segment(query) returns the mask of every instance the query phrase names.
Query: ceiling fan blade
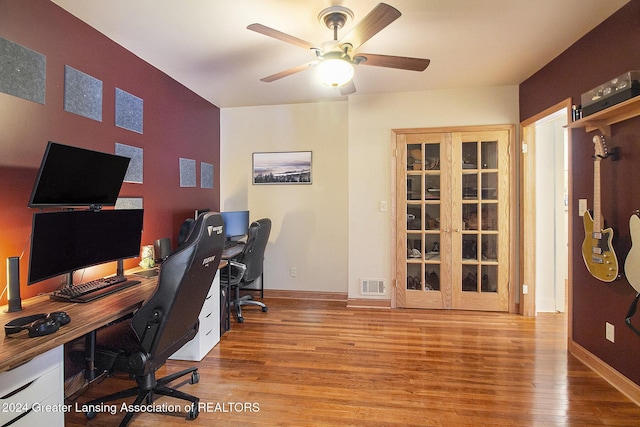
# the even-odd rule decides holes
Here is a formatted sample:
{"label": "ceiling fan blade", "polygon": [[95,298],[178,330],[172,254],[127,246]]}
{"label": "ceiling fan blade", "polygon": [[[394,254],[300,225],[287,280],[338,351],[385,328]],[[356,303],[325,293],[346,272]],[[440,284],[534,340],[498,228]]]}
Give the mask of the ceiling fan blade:
{"label": "ceiling fan blade", "polygon": [[259,80],[265,82],[271,82],[305,70],[309,68],[318,63],[318,61],[311,61],[311,62],[297,66],[263,78]]}
{"label": "ceiling fan blade", "polygon": [[247,30],[248,29],[267,36],[307,49],[313,49],[318,47],[306,41],[271,28],[258,23],[254,23],[247,26]]}
{"label": "ceiling fan blade", "polygon": [[401,13],[396,9],[384,3],[379,3],[376,7],[357,24],[347,35],[343,37],[339,44],[342,45],[346,43],[350,44],[356,49],[395,20],[401,16]]}
{"label": "ceiling fan blade", "polygon": [[406,57],[383,55],[363,53],[358,53],[355,57],[362,57],[366,58],[366,61],[362,61],[360,65],[366,65],[383,67],[416,71],[424,71],[428,66],[431,60],[427,59]]}
{"label": "ceiling fan blade", "polygon": [[356,92],[355,83],[354,85],[353,78],[350,82],[344,85],[339,87],[340,93],[340,94],[344,96],[349,95]]}

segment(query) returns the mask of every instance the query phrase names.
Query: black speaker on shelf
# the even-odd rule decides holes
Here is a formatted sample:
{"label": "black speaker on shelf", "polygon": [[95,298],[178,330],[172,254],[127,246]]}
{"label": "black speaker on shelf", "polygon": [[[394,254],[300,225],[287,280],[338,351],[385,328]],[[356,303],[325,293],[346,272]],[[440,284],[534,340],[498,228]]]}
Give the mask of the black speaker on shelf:
{"label": "black speaker on shelf", "polygon": [[157,240],[154,243],[154,250],[156,261],[161,262],[168,258],[172,251],[171,246],[171,242],[169,238],[165,237]]}
{"label": "black speaker on shelf", "polygon": [[22,310],[21,303],[20,290],[19,257],[7,257],[7,272],[8,304],[7,312],[13,312]]}

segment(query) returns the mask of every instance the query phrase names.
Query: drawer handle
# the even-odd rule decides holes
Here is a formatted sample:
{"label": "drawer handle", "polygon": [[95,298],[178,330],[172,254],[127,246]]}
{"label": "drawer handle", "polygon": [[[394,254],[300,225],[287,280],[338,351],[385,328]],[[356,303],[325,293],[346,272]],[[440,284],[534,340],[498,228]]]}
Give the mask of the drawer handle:
{"label": "drawer handle", "polygon": [[33,409],[32,407],[27,410],[3,425],[2,427],[6,427],[11,425],[15,423],[26,416],[30,413],[31,413]]}
{"label": "drawer handle", "polygon": [[33,380],[22,386],[10,392],[4,396],[0,397],[0,399],[6,399],[11,397],[17,394],[31,386],[36,380]]}

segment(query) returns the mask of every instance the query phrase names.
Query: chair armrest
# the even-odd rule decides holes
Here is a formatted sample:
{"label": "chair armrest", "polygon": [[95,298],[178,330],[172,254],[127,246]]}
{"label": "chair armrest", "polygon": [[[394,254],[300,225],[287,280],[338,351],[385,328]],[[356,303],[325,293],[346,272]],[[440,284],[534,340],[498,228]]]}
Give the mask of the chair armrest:
{"label": "chair armrest", "polygon": [[230,281],[230,285],[235,285],[239,283],[242,279],[245,273],[247,268],[245,264],[235,261],[229,259],[229,264],[230,268],[234,270],[234,274],[231,274]]}

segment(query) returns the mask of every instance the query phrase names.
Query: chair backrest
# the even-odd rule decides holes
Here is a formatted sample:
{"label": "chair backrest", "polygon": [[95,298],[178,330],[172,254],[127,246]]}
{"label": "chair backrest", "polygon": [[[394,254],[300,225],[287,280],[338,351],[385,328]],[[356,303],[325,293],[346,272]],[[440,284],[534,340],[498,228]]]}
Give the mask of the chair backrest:
{"label": "chair backrest", "polygon": [[249,283],[254,281],[262,275],[263,269],[264,254],[269,237],[271,228],[271,219],[264,218],[259,220],[252,222],[248,231],[246,244],[241,254],[235,259],[246,266],[247,268],[241,282]]}
{"label": "chair backrest", "polygon": [[178,241],[178,246],[179,246],[185,243],[195,225],[195,220],[190,218],[188,218],[183,221],[179,230]]}
{"label": "chair backrest", "polygon": [[200,216],[196,222],[191,233],[180,249],[169,256],[162,264],[155,291],[135,314],[132,320],[132,327],[140,340],[143,350],[161,363],[194,336],[198,329],[198,317],[218,269],[223,249],[225,237],[223,230],[223,220],[219,213],[210,212]]}

